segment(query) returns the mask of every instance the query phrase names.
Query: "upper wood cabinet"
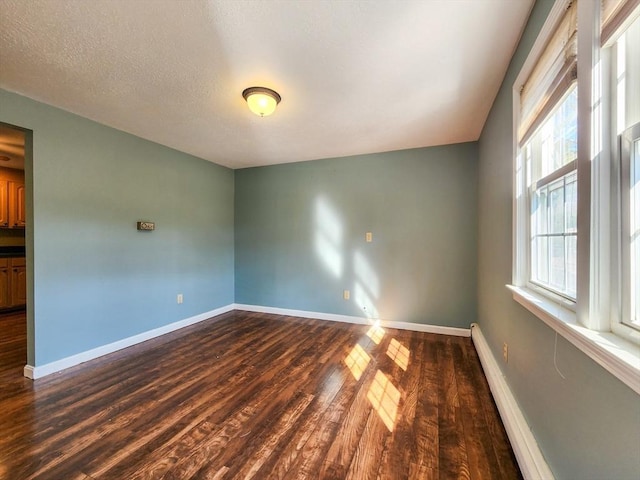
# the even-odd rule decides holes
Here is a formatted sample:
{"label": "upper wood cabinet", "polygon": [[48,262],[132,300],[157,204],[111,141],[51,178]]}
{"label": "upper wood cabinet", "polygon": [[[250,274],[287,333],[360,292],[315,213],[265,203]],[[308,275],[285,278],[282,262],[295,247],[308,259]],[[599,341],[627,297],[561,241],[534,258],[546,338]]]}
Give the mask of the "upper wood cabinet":
{"label": "upper wood cabinet", "polygon": [[9,182],[0,179],[0,228],[9,228]]}
{"label": "upper wood cabinet", "polygon": [[24,228],[26,223],[25,194],[25,186],[23,182],[9,181],[0,179],[0,228]]}
{"label": "upper wood cabinet", "polygon": [[13,228],[24,228],[26,224],[25,197],[25,187],[24,183],[13,182],[9,182],[8,190],[9,190],[8,202],[9,210],[9,225]]}

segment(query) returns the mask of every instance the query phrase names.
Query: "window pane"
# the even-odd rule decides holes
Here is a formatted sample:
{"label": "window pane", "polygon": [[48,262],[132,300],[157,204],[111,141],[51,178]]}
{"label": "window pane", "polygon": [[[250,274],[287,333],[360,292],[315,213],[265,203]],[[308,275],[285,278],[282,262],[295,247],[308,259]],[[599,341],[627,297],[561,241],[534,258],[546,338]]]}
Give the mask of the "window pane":
{"label": "window pane", "polygon": [[565,256],[565,238],[561,236],[559,237],[549,237],[550,257],[550,279],[549,284],[554,288],[560,291],[565,291],[565,277],[566,273]]}
{"label": "window pane", "polygon": [[564,199],[564,180],[562,179],[558,182],[556,182],[549,187],[549,203],[550,225],[550,233],[563,233],[565,228],[564,214],[565,210]]}
{"label": "window pane", "polygon": [[617,115],[616,122],[617,134],[621,133],[640,121],[640,90],[637,86],[640,82],[640,18],[639,16],[619,38],[616,43],[616,60],[615,83],[616,111]]}
{"label": "window pane", "polygon": [[540,145],[541,164],[539,169],[533,167],[532,171],[537,173],[532,180],[536,181],[546,176],[577,158],[577,90],[574,86],[570,92],[553,112],[528,143],[533,142],[534,149],[536,143]]}
{"label": "window pane", "polygon": [[542,237],[535,237],[532,247],[533,256],[532,261],[532,267],[533,271],[532,274],[533,280],[539,283],[545,284],[549,284],[549,275],[548,266],[549,262],[548,245],[549,238],[544,236]]}
{"label": "window pane", "polygon": [[576,295],[576,268],[577,254],[576,250],[577,216],[577,203],[576,174],[575,170],[555,181],[536,190],[532,195],[531,230],[532,234],[531,253],[531,280],[540,285],[564,296],[575,299]]}
{"label": "window pane", "polygon": [[532,204],[532,230],[533,235],[548,233],[547,197],[547,188],[545,187],[534,192]]}

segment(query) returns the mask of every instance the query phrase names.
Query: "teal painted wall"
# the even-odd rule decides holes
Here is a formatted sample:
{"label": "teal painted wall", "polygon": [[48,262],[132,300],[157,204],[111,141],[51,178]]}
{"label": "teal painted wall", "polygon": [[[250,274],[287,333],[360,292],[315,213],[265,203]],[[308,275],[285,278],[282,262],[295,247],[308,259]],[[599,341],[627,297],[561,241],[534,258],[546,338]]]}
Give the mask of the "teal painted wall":
{"label": "teal painted wall", "polygon": [[525,415],[549,464],[557,478],[566,480],[637,479],[640,471],[640,398],[631,390],[562,338],[557,339],[557,364],[566,379],[562,379],[555,370],[553,360],[555,333],[513,300],[505,285],[511,282],[512,220],[512,86],[552,5],[553,1],[537,1],[526,29],[486,123],[479,142],[479,172],[478,305],[479,323],[496,359],[502,359],[502,342],[509,343],[509,362],[502,365],[503,372]]}
{"label": "teal painted wall", "polygon": [[[29,308],[31,352],[30,364],[38,366],[232,303],[234,276],[233,171],[0,89],[0,121],[33,130],[33,164],[26,167],[30,190],[29,219],[33,228],[27,238],[27,247],[32,253],[32,288]],[[138,233],[135,223],[139,220],[156,221],[156,231]],[[184,293],[184,304],[176,305],[177,293]]]}
{"label": "teal painted wall", "polygon": [[[237,170],[235,192],[235,242],[236,302],[241,303],[346,315],[367,316],[388,320],[466,328],[476,319],[477,144],[463,144]],[[351,301],[342,300],[344,289],[351,290]],[[373,232],[373,243],[365,243],[365,232]]]}
{"label": "teal painted wall", "polygon": [[[513,301],[504,285],[511,281],[512,183],[511,86],[553,2],[538,1],[478,143],[455,145],[233,171],[5,91],[0,90],[0,121],[33,130],[33,162],[26,165],[30,229],[26,233],[30,254],[30,365],[41,365],[234,302],[340,314],[379,316],[388,320],[466,327],[477,318],[496,358],[501,358],[502,341],[510,343],[509,363],[501,367],[557,479],[635,479],[640,468],[640,402],[637,395],[564,340],[558,337],[557,362],[566,379],[560,378],[553,365],[555,333]],[[135,220],[149,219],[158,223],[156,232],[136,232]],[[363,241],[366,231],[373,231],[373,244]],[[351,301],[342,300],[342,290],[351,289]],[[176,305],[176,293],[185,294],[185,304]]]}

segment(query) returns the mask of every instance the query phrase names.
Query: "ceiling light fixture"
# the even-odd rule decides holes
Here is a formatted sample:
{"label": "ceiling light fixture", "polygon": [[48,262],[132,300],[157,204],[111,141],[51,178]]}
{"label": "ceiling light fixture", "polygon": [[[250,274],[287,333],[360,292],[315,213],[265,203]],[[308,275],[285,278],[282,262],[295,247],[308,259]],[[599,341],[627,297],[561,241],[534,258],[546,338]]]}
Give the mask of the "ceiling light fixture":
{"label": "ceiling light fixture", "polygon": [[271,115],[275,110],[277,105],[281,100],[281,96],[275,91],[265,87],[249,87],[242,92],[242,96],[246,101],[250,110],[255,114],[262,117]]}

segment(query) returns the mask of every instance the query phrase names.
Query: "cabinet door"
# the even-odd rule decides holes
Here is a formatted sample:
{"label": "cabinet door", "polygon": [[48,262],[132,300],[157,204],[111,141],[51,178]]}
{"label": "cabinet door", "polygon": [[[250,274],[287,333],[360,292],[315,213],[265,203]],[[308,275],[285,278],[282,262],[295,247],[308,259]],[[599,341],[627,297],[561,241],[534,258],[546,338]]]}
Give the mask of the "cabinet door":
{"label": "cabinet door", "polygon": [[11,280],[10,284],[11,296],[11,306],[19,306],[26,305],[26,266],[15,266],[11,268]]}
{"label": "cabinet door", "polygon": [[10,306],[10,302],[9,273],[9,268],[5,267],[0,267],[0,308],[5,308]]}
{"label": "cabinet door", "polygon": [[25,185],[17,182],[9,182],[9,193],[8,197],[9,201],[9,224],[10,228],[16,228],[25,227],[26,222],[25,201]]}
{"label": "cabinet door", "polygon": [[9,216],[8,193],[8,182],[6,181],[0,180],[0,228],[5,228],[9,227]]}

